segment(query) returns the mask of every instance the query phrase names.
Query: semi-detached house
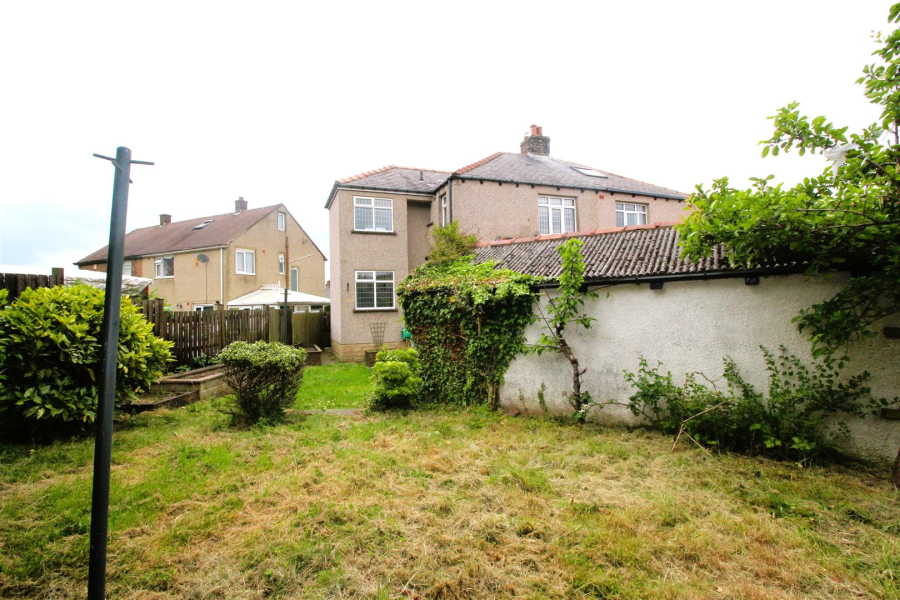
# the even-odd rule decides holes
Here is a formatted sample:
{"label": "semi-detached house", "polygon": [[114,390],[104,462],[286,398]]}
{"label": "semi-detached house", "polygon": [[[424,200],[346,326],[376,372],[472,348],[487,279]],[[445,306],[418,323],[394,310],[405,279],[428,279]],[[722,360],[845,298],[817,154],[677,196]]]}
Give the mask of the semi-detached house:
{"label": "semi-detached house", "polygon": [[[325,256],[282,203],[253,209],[244,198],[238,198],[231,212],[173,222],[170,214],[161,214],[159,225],[135,229],[127,234],[124,242],[125,274],[154,279],[149,288],[176,310],[211,310],[217,305],[228,306],[229,302],[266,286],[284,287],[316,296],[323,296],[325,289]],[[106,271],[107,246],[75,262],[81,269]]]}
{"label": "semi-detached house", "polygon": [[362,361],[365,351],[373,348],[372,324],[384,324],[384,345],[395,347],[402,345],[402,325],[395,287],[409,272],[426,261],[433,226],[458,221],[463,232],[476,234],[480,240],[497,240],[566,234],[681,220],[686,194],[550,156],[550,137],[544,136],[540,127],[533,126],[520,145],[520,153],[499,152],[453,172],[389,166],[336,181],[325,205],[329,212],[332,347],[337,358],[346,361]]}

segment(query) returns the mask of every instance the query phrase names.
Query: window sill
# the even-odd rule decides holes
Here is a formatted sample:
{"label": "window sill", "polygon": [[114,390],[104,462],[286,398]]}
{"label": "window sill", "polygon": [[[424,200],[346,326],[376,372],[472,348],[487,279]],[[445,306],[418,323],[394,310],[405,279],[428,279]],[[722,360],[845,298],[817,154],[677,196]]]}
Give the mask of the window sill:
{"label": "window sill", "polygon": [[397,233],[393,231],[388,232],[388,231],[361,230],[360,230],[351,229],[350,233],[355,234],[361,234],[384,235],[397,235]]}
{"label": "window sill", "polygon": [[255,276],[256,274],[257,273],[243,272],[236,272],[237,275],[244,275]]}
{"label": "window sill", "polygon": [[356,313],[365,313],[388,312],[399,312],[399,308],[376,308],[372,309],[354,309],[353,312]]}
{"label": "window sill", "polygon": [[160,276],[153,278],[156,279],[174,279],[175,276],[174,275],[172,276]]}

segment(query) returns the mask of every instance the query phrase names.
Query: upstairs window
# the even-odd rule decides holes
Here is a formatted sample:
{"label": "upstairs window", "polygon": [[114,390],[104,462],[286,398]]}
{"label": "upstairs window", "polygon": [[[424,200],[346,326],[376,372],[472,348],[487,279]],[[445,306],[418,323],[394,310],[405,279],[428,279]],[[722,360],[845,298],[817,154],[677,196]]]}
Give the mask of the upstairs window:
{"label": "upstairs window", "polygon": [[441,212],[441,226],[446,226],[449,222],[449,205],[448,201],[447,194],[443,194],[440,198]]}
{"label": "upstairs window", "polygon": [[575,232],[576,228],[575,199],[570,198],[548,197],[539,197],[539,231],[541,235],[555,234]]}
{"label": "upstairs window", "polygon": [[359,231],[370,231],[393,232],[393,211],[391,199],[376,198],[354,197],[354,230]]}
{"label": "upstairs window", "polygon": [[255,275],[255,251],[238,249],[236,251],[236,273],[238,274]]}
{"label": "upstairs window", "polygon": [[360,310],[373,309],[394,309],[394,271],[356,271],[356,308]]}
{"label": "upstairs window", "polygon": [[285,231],[285,220],[286,218],[285,213],[279,212],[277,216],[278,224],[278,230],[281,231]]}
{"label": "upstairs window", "polygon": [[601,178],[607,178],[609,176],[595,169],[587,167],[581,167],[573,166],[572,169],[582,174],[590,177]]}
{"label": "upstairs window", "polygon": [[299,291],[299,267],[291,267],[290,272],[290,290],[295,292]]}
{"label": "upstairs window", "polygon": [[124,261],[123,268],[123,276],[131,276],[132,274],[132,262],[130,261]]}
{"label": "upstairs window", "polygon": [[647,205],[638,204],[616,203],[616,227],[622,227],[636,225],[643,225],[647,224]]}
{"label": "upstairs window", "polygon": [[279,272],[280,276],[285,274],[285,255],[283,254],[279,254]]}
{"label": "upstairs window", "polygon": [[167,257],[159,257],[155,259],[155,278],[163,278],[174,277],[174,256],[169,256]]}
{"label": "upstairs window", "polygon": [[200,224],[194,227],[193,230],[197,230],[205,228],[207,226],[213,222],[213,220],[205,220]]}

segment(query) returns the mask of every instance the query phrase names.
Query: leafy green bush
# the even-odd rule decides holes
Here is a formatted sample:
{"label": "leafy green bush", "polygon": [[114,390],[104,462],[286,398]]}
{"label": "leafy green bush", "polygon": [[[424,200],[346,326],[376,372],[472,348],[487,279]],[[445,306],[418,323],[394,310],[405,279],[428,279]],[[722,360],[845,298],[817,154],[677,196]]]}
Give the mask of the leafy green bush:
{"label": "leafy green bush", "polygon": [[402,362],[409,365],[414,374],[418,374],[420,367],[418,351],[409,347],[404,349],[384,349],[377,353],[376,358],[376,362]]}
{"label": "leafy green bush", "polygon": [[410,408],[418,401],[421,390],[422,380],[417,375],[409,363],[398,361],[375,362],[374,373],[375,384],[374,391],[368,399],[367,410],[381,411],[402,408]]}
{"label": "leafy green bush", "polygon": [[[66,423],[88,424],[94,422],[98,401],[98,380],[101,374],[101,349],[100,332],[103,316],[104,291],[85,285],[25,290],[9,307],[0,310],[0,413],[0,426],[34,431],[39,427],[45,432]],[[172,344],[153,335],[151,326],[133,303],[124,298],[122,302],[115,398],[118,404],[132,395],[145,390],[165,372],[166,365],[171,359],[169,348]]]}
{"label": "leafy green bush", "polygon": [[456,260],[473,253],[478,240],[476,234],[461,234],[458,221],[453,221],[445,226],[437,226],[432,229],[432,243],[429,249],[428,262],[441,263]]}
{"label": "leafy green bush", "polygon": [[674,385],[671,372],[659,373],[660,362],[652,368],[642,356],[637,373],[625,371],[625,378],[637,391],[629,398],[628,407],[634,415],[644,417],[656,428],[675,435],[682,430],[699,443],[716,448],[802,461],[809,460],[820,454],[839,451],[838,443],[849,432],[845,423],[831,424],[829,418],[841,413],[863,416],[869,411],[885,404],[884,400],[874,400],[866,384],[870,374],[866,371],[843,380],[832,362],[819,360],[810,369],[781,345],[778,358],[762,346],[769,382],[767,395],[758,391],[742,378],[734,361],[727,357],[723,359],[726,390],[719,390],[708,380],[709,385],[702,382],[703,376],[695,373],[689,374],[682,386]]}
{"label": "leafy green bush", "polygon": [[263,342],[250,343],[239,341],[228,345],[219,355],[219,360],[224,366],[224,379],[234,393],[234,401],[231,412],[236,420],[251,423],[276,421],[283,418],[287,407],[293,404],[302,383],[303,369],[307,354],[303,348],[295,348],[276,342],[271,343]]}

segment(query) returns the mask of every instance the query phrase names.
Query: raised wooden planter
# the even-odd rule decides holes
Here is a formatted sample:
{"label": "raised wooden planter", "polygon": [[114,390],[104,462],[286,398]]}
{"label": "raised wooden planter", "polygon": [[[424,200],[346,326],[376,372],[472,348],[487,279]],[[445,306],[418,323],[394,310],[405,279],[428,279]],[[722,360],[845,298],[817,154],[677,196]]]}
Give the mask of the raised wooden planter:
{"label": "raised wooden planter", "polygon": [[322,362],[322,350],[316,345],[305,345],[301,347],[307,351],[307,357],[304,364],[307,366],[321,366]]}
{"label": "raised wooden planter", "polygon": [[199,390],[195,390],[184,393],[179,393],[175,395],[170,395],[158,401],[128,403],[122,406],[122,410],[138,413],[163,408],[177,408],[189,405],[200,400],[200,394]]}
{"label": "raised wooden planter", "polygon": [[224,381],[224,367],[220,365],[213,365],[181,373],[173,374],[165,377],[151,386],[151,392],[180,392],[184,393],[197,391],[201,400],[226,393],[231,390]]}

